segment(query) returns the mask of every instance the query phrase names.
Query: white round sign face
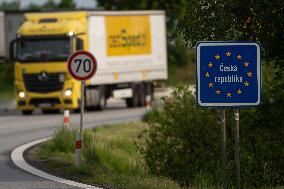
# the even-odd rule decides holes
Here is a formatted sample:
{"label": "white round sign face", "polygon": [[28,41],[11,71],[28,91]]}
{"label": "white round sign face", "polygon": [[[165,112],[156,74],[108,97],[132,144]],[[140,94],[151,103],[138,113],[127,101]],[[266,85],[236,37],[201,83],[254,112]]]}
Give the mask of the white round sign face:
{"label": "white round sign face", "polygon": [[90,53],[86,51],[77,51],[71,55],[68,59],[67,67],[69,72],[72,77],[78,80],[87,80],[91,78],[95,73],[97,68],[97,63],[95,57]]}

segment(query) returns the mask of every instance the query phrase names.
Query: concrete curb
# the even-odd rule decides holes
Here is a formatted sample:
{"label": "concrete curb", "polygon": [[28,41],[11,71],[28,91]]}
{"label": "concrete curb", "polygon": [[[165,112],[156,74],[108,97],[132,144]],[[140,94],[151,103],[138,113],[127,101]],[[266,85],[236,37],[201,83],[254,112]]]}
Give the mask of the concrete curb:
{"label": "concrete curb", "polygon": [[11,154],[11,158],[14,164],[20,168],[34,175],[53,181],[81,188],[90,189],[104,189],[102,188],[101,188],[73,181],[65,179],[51,175],[35,168],[28,164],[24,159],[23,155],[24,151],[31,147],[43,142],[47,141],[47,140],[51,139],[51,137],[47,137],[42,139],[36,140],[20,146],[13,150]]}

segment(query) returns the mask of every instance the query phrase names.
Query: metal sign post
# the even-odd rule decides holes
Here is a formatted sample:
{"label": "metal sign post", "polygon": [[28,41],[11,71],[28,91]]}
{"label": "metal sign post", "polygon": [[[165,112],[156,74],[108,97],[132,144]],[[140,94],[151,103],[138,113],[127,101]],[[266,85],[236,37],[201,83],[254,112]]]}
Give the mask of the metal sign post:
{"label": "metal sign post", "polygon": [[240,164],[239,149],[240,151],[239,142],[239,113],[238,109],[235,109],[234,118],[235,116],[235,157],[236,173],[236,185],[237,189],[240,189]]}
{"label": "metal sign post", "polygon": [[81,84],[81,94],[80,111],[80,132],[77,134],[79,135],[76,139],[75,161],[75,165],[76,167],[80,167],[81,165],[81,152],[82,148],[83,132],[83,123],[84,107],[84,97],[85,97],[84,93],[85,85],[85,81],[82,81]]}
{"label": "metal sign post", "polygon": [[80,107],[81,105],[80,110],[80,128],[81,140],[83,137],[83,123],[84,107],[85,95],[84,93],[85,89],[84,91],[85,87],[85,81],[82,81],[81,84],[81,98]]}
{"label": "metal sign post", "polygon": [[[253,42],[199,42],[197,45],[197,66],[196,70],[197,74],[197,100],[200,106],[207,107],[212,107],[233,108],[259,106],[261,98],[261,69],[260,44]],[[235,114],[236,133],[235,140],[235,152],[236,174],[236,183],[237,189],[239,189],[241,184],[240,179],[239,130],[239,113],[237,108]],[[226,138],[225,115],[225,108],[221,112],[222,145],[222,165],[223,183],[225,179],[226,167]]]}
{"label": "metal sign post", "polygon": [[222,181],[224,186],[226,183],[226,174],[225,176],[226,168],[226,164],[227,160],[226,155],[226,134],[225,117],[225,109],[222,109],[221,112],[221,121],[222,137]]}
{"label": "metal sign post", "polygon": [[83,123],[84,107],[85,93],[84,95],[85,89],[85,80],[87,80],[94,76],[95,73],[97,68],[97,63],[95,57],[90,53],[86,51],[77,51],[71,55],[68,60],[67,67],[70,74],[74,79],[81,81],[81,92],[80,113],[80,132],[76,134],[76,140],[75,147],[76,145],[75,156],[75,166],[80,168],[81,164],[81,152],[82,148],[83,130]]}

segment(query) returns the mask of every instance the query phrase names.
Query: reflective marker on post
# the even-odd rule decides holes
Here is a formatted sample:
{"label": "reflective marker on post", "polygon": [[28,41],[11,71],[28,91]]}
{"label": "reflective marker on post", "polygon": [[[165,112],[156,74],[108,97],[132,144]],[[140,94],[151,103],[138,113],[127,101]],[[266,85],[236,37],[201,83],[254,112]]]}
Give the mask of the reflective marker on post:
{"label": "reflective marker on post", "polygon": [[67,127],[68,130],[70,125],[70,120],[69,116],[70,116],[69,110],[64,110],[64,126]]}
{"label": "reflective marker on post", "polygon": [[76,134],[75,150],[75,165],[76,167],[80,167],[81,165],[81,150],[82,146],[81,135],[78,131]]}

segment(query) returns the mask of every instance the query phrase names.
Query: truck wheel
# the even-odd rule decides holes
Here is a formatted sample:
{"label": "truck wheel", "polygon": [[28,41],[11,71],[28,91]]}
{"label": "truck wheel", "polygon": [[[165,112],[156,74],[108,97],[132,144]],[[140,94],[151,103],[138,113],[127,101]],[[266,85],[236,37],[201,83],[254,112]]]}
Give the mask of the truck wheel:
{"label": "truck wheel", "polygon": [[139,86],[139,106],[141,106],[141,107],[145,106],[145,100],[146,96],[145,91],[146,93],[145,88],[145,86],[142,82]]}
{"label": "truck wheel", "polygon": [[31,115],[33,112],[33,110],[22,110],[22,114],[25,115]]}
{"label": "truck wheel", "polygon": [[154,92],[153,85],[151,82],[145,84],[145,89],[146,95],[150,95],[152,100],[153,100],[154,96]]}
{"label": "truck wheel", "polygon": [[140,88],[139,84],[133,84],[132,86],[132,90],[133,94],[132,98],[127,98],[126,101],[127,107],[137,107],[139,104],[139,96]]}
{"label": "truck wheel", "polygon": [[105,87],[104,86],[100,86],[99,89],[99,98],[98,105],[94,108],[97,110],[101,111],[105,109],[106,105],[105,91]]}

